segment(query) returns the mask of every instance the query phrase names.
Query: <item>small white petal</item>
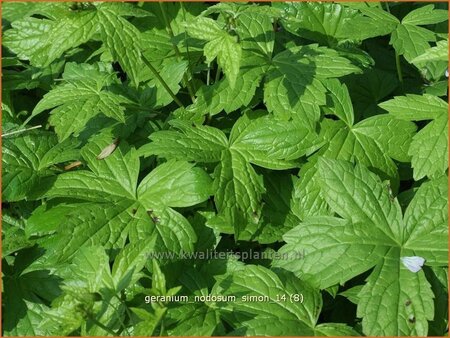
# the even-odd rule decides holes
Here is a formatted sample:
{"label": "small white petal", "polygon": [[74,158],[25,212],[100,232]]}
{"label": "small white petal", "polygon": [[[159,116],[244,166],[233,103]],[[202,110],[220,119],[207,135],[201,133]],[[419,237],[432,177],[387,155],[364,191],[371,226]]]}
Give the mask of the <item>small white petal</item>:
{"label": "small white petal", "polygon": [[445,72],[445,76],[448,78],[449,77],[449,73],[448,68]]}
{"label": "small white petal", "polygon": [[425,259],[419,256],[411,256],[409,257],[401,257],[401,260],[405,267],[412,272],[416,273],[421,270],[424,263],[425,263]]}

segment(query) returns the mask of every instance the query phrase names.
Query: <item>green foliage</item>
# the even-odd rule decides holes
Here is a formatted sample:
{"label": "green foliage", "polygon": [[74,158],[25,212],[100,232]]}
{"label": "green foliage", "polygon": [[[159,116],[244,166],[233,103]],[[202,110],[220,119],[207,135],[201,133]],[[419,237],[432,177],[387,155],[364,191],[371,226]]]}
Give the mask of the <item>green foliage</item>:
{"label": "green foliage", "polygon": [[[283,236],[287,243],[280,252],[290,252],[303,249],[310,253],[304,260],[283,262],[276,265],[295,273],[320,288],[326,288],[333,285],[343,283],[375,266],[365,285],[358,293],[358,317],[363,317],[363,333],[369,335],[425,335],[427,331],[428,321],[432,319],[433,307],[433,294],[422,270],[417,273],[409,271],[401,262],[401,257],[418,255],[425,258],[429,265],[447,264],[448,245],[441,238],[448,238],[447,183],[446,176],[424,184],[418,189],[406,212],[403,220],[400,206],[397,200],[391,197],[389,192],[378,177],[359,164],[354,168],[350,163],[322,158],[319,162],[319,177],[322,194],[333,211],[342,218],[319,216],[309,218],[303,223]],[[435,204],[436,208],[425,210],[416,206],[430,203]],[[427,231],[422,224],[424,218],[433,219]],[[405,318],[415,317],[416,326],[411,326]],[[382,306],[385,310],[384,314],[375,312],[371,309]],[[327,263],[322,265],[316,264],[319,258]],[[414,307],[403,306],[408,301],[412,302]],[[433,248],[425,244],[433,242],[437,244]],[[392,322],[391,318],[397,318],[397,322]]]}
{"label": "green foliage", "polygon": [[3,336],[444,336],[448,326],[448,103],[446,69],[448,65],[447,4],[342,2],[210,3],[92,2],[30,3],[2,2],[3,25],[2,80],[2,210]]}
{"label": "green foliage", "polygon": [[428,124],[415,135],[409,149],[408,153],[412,158],[412,166],[414,170],[414,179],[419,180],[425,176],[432,177],[438,175],[442,175],[448,168],[448,106],[447,102],[435,96],[425,94],[422,96],[410,94],[403,97],[399,96],[391,100],[382,103],[380,106],[388,111],[393,115],[401,119],[406,120],[419,121],[430,120],[432,121]]}

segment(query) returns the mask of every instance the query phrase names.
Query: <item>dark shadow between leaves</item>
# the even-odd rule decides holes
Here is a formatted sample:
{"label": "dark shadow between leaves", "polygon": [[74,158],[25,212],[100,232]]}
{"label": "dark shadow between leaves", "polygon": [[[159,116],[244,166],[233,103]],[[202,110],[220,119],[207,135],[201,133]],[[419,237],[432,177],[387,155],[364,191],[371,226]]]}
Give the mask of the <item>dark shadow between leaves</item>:
{"label": "dark shadow between leaves", "polygon": [[61,294],[60,286],[62,282],[61,278],[51,274],[50,270],[37,270],[23,273],[35,260],[43,255],[45,250],[36,246],[25,249],[18,252],[13,264],[9,264],[3,259],[4,287],[2,308],[3,306],[3,329],[5,333],[10,332],[18,328],[19,321],[27,316],[28,308],[26,302],[34,303],[49,306],[52,301]]}
{"label": "dark shadow between leaves", "polygon": [[255,240],[262,235],[268,227],[273,228],[272,232],[278,229],[280,230],[280,236],[279,240],[281,240],[281,234],[288,229],[284,229],[287,218],[290,213],[290,201],[292,197],[293,188],[293,182],[289,174],[287,177],[284,173],[276,172],[258,168],[258,172],[262,171],[263,175],[264,185],[266,187],[266,191],[262,197],[263,203],[261,214],[263,221],[251,238],[251,240]]}

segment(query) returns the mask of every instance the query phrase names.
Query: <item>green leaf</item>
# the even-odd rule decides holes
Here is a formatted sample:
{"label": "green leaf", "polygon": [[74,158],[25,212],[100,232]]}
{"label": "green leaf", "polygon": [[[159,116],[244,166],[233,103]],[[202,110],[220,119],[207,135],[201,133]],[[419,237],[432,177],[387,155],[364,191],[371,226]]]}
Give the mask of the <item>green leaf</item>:
{"label": "green leaf", "polygon": [[3,141],[2,157],[3,169],[2,173],[3,187],[3,197],[5,201],[16,201],[24,199],[29,196],[32,190],[39,187],[39,184],[42,178],[52,175],[56,171],[50,168],[53,165],[77,158],[78,152],[73,149],[79,144],[69,140],[67,142],[58,144],[55,135],[47,132],[34,132],[27,135],[23,134],[8,138]]}
{"label": "green leaf", "polygon": [[[44,318],[44,314],[47,307],[43,304],[24,300],[25,306],[25,312],[24,316],[20,318],[17,322],[13,322],[14,327],[12,329],[10,322],[10,315],[4,313],[4,324],[5,336],[21,336],[42,335],[46,335],[49,333],[44,330],[39,328],[41,322]],[[11,312],[14,309],[10,309]]]}
{"label": "green leaf", "polygon": [[273,66],[268,72],[264,90],[264,101],[268,110],[284,118],[292,117],[294,111],[299,118],[304,119],[313,127],[315,122],[319,120],[320,114],[319,106],[326,105],[325,88],[319,79],[333,78],[342,76],[359,71],[357,67],[352,65],[347,59],[340,57],[338,53],[333,50],[315,45],[296,47],[284,51],[276,55],[272,61]]}
{"label": "green leaf", "polygon": [[67,197],[85,200],[95,202],[116,201],[122,198],[129,198],[128,192],[124,190],[122,185],[116,181],[97,176],[89,171],[81,170],[78,171],[65,173],[57,176],[55,180],[49,180],[49,186],[51,182],[51,188],[45,192],[45,196],[50,198],[61,197]]}
{"label": "green leaf", "polygon": [[417,128],[414,123],[398,119],[389,115],[384,114],[367,118],[356,125],[353,130],[358,133],[365,135],[375,140],[387,154],[390,157],[398,161],[404,162],[408,162],[410,158],[408,151],[414,135]]}
{"label": "green leaf", "polygon": [[251,3],[115,2],[3,3],[2,180],[2,283],[3,335],[14,336],[443,336],[448,330],[448,82],[448,6],[441,4],[358,2],[300,2]]}
{"label": "green leaf", "polygon": [[352,19],[347,21],[341,30],[341,35],[360,41],[367,39],[390,34],[396,28],[400,21],[393,15],[377,7],[363,7],[358,10],[364,15],[355,15]]}
{"label": "green leaf", "polygon": [[155,259],[152,262],[152,289],[156,290],[161,294],[166,294],[166,282],[165,277],[158,264]]}
{"label": "green leaf", "polygon": [[193,252],[197,238],[196,234],[190,223],[183,215],[169,207],[153,202],[143,205],[138,206],[133,217],[134,223],[130,225],[129,234],[130,242],[155,241],[154,251],[165,253],[170,252],[177,254]]}
{"label": "green leaf", "polygon": [[[276,318],[290,322],[297,321],[297,334],[306,334],[312,330],[317,320],[318,314],[322,305],[320,294],[305,283],[298,279],[287,274],[280,277],[272,271],[260,266],[248,265],[224,277],[214,286],[212,294],[231,295],[236,296],[236,301],[216,304],[225,309],[221,311],[232,311],[236,314],[250,314],[259,316]],[[290,296],[300,296],[301,293],[304,298],[302,303],[290,300]],[[251,296],[256,297],[262,297],[258,300],[252,300]],[[245,295],[249,300],[241,300]],[[284,295],[287,298],[280,298]]]}
{"label": "green leaf", "polygon": [[87,42],[97,32],[96,16],[96,12],[92,10],[88,10],[81,13],[72,13],[68,12],[65,17],[58,20],[37,19],[32,17],[17,21],[12,24],[12,29],[5,31],[3,42],[5,46],[18,55],[18,57],[25,60],[29,60],[31,64],[37,67],[43,67],[47,66],[62,55],[67,50]]}
{"label": "green leaf", "polygon": [[[384,255],[393,243],[389,237],[369,223],[349,223],[348,221],[332,217],[312,217],[307,220],[285,234],[283,238],[287,244],[279,251],[279,256],[288,258],[274,261],[275,265],[293,272],[304,280],[322,289],[338,284],[342,284],[346,281],[372,268]],[[306,252],[305,257],[296,260],[294,255],[300,248]],[[317,265],[319,258],[322,263]]]}
{"label": "green leaf", "polygon": [[120,16],[123,15],[142,15],[141,11],[131,13],[116,4],[105,3],[79,12],[68,12],[65,17],[57,20],[50,20],[30,18],[14,23],[15,27],[5,34],[6,45],[23,59],[30,60],[33,65],[41,67],[48,65],[58,58],[67,50],[80,45],[90,40],[99,31],[102,40],[114,59],[118,61],[131,78],[136,86],[139,82],[140,48],[139,49],[140,34],[136,27]]}
{"label": "green leaf", "polygon": [[331,336],[329,337],[336,336],[360,336],[360,333],[356,331],[351,327],[345,324],[339,323],[326,323],[316,326],[315,331],[315,335],[318,336]]}
{"label": "green leaf", "polygon": [[80,170],[73,172],[68,172],[57,176],[50,189],[46,192],[46,196],[51,197],[62,197],[66,196],[85,200],[102,202],[121,199],[128,199],[134,201],[136,194],[136,188],[139,170],[138,158],[134,149],[130,150],[128,146],[123,141],[111,155],[102,160],[96,158],[107,145],[109,141],[107,137],[103,137],[85,146],[82,150],[82,156],[86,160],[91,171],[87,170]]}
{"label": "green leaf", "polygon": [[[302,260],[274,261],[275,265],[286,269],[322,288],[346,281],[375,266],[365,285],[354,299],[358,303],[357,316],[362,318],[363,333],[367,335],[426,335],[428,331],[428,321],[433,318],[433,294],[422,270],[413,273],[403,264],[401,258],[422,254],[426,256],[425,261],[431,264],[446,264],[448,249],[442,245],[433,250],[422,250],[437,241],[438,236],[444,237],[447,218],[444,179],[423,185],[417,192],[407,211],[403,221],[398,201],[390,197],[389,193],[379,178],[362,166],[339,161],[320,158],[318,163],[321,182],[321,192],[332,209],[344,219],[329,217],[314,217],[308,219],[285,235],[286,245],[280,249],[280,254],[288,254],[302,249],[308,252]],[[389,317],[381,316],[379,310],[381,305]],[[421,224],[426,220],[427,226],[422,230]],[[395,318],[394,322],[385,318]],[[417,245],[417,252],[413,245]]]}
{"label": "green leaf", "polygon": [[296,166],[294,160],[317,149],[319,143],[316,134],[303,126],[300,121],[285,121],[273,116],[256,112],[244,115],[236,123],[231,132],[229,142],[220,130],[207,126],[197,126],[179,121],[172,123],[179,131],[161,131],[152,134],[153,142],[141,148],[140,153],[144,155],[155,154],[167,158],[195,160],[202,162],[220,162],[214,172],[214,200],[219,212],[216,218],[208,221],[209,225],[229,232],[232,224],[237,237],[246,228],[247,224],[258,225],[261,208],[261,200],[264,186],[260,177],[249,163],[253,163],[266,168],[277,169],[291,168]]}
{"label": "green leaf", "polygon": [[186,207],[198,204],[208,199],[211,194],[210,190],[212,181],[206,173],[199,168],[194,168],[193,165],[186,162],[179,162],[172,160],[159,166],[142,180],[137,191],[139,200],[144,204],[157,200],[168,206],[175,207]]}
{"label": "green leaf", "polygon": [[387,110],[393,115],[401,119],[417,121],[428,120],[434,120],[429,123],[414,136],[409,149],[408,153],[412,158],[412,165],[414,169],[414,179],[418,180],[426,176],[430,177],[442,175],[448,167],[448,159],[446,155],[448,148],[448,120],[447,116],[448,104],[443,100],[437,97],[428,94],[420,95],[414,95],[410,94],[402,97],[395,97],[394,99],[381,103],[380,107]]}
{"label": "green leaf", "polygon": [[[102,246],[93,246],[89,247],[81,248],[74,257],[68,269],[63,270],[61,274],[65,278],[65,282],[63,286],[64,293],[53,303],[53,307],[46,313],[46,319],[43,323],[44,327],[55,326],[61,331],[66,332],[71,332],[80,328],[82,333],[110,333],[114,331],[107,326],[114,327],[119,321],[117,308],[121,302],[119,298],[114,296],[114,282],[111,276],[109,258]],[[88,323],[97,323],[98,327],[96,326],[91,327]]]}
{"label": "green leaf", "polygon": [[439,23],[448,20],[448,11],[440,9],[434,9],[434,4],[429,4],[412,11],[407,14],[402,20],[402,24],[419,25],[429,25]]}
{"label": "green leaf", "polygon": [[423,53],[430,48],[429,42],[432,42],[436,40],[435,34],[431,31],[422,27],[416,26],[409,24],[401,24],[397,26],[396,30],[392,33],[390,43],[395,49],[399,55],[403,55],[408,62],[412,62],[412,60]]}
{"label": "green leaf", "polygon": [[188,34],[194,38],[204,40],[213,40],[221,37],[224,32],[220,26],[217,22],[209,18],[203,17],[200,16],[189,22],[185,22],[185,27]]}
{"label": "green leaf", "polygon": [[45,317],[45,311],[49,309],[45,303],[50,304],[61,292],[61,278],[59,278],[47,270],[27,271],[30,265],[41,255],[36,248],[23,249],[15,254],[14,264],[10,264],[4,259],[2,268],[3,274],[3,303],[5,307],[3,314],[3,328],[5,335],[30,335],[39,334],[45,335],[53,333],[40,328],[39,324]]}
{"label": "green leaf", "polygon": [[136,87],[139,82],[139,77],[141,61],[140,38],[140,33],[137,28],[130,23],[115,12],[116,4],[103,3],[98,6],[97,20],[103,42],[114,60],[118,61],[124,70],[130,77]]}
{"label": "green leaf", "polygon": [[314,336],[314,331],[310,328],[306,327],[296,319],[292,319],[280,318],[274,321],[274,317],[269,315],[257,315],[252,319],[242,322],[241,326],[231,333],[235,336],[261,336],[265,335],[274,336],[282,336],[286,335],[291,336]]}
{"label": "green leaf", "polygon": [[352,126],[354,122],[354,114],[351,100],[349,95],[348,90],[345,84],[341,84],[338,80],[333,79],[326,82],[325,85],[328,90],[327,97],[327,105],[324,109],[326,113],[333,113],[343,121],[349,126]]}
{"label": "green leaf", "polygon": [[363,285],[357,285],[353,287],[351,287],[351,288],[339,293],[339,295],[343,296],[348,299],[348,300],[354,304],[358,304],[359,300],[359,298],[358,296],[360,292],[363,287]]}
{"label": "green leaf", "polygon": [[[59,262],[64,262],[71,259],[82,247],[92,247],[98,245],[102,245],[105,249],[118,248],[124,245],[129,229],[133,224],[133,219],[130,212],[132,205],[130,202],[122,202],[114,205],[100,204],[96,204],[80,205],[81,210],[72,210],[64,217],[57,219],[58,225],[56,230],[59,243],[50,248],[53,252]],[[51,210],[44,215],[52,216]]]}
{"label": "green leaf", "polygon": [[[346,126],[341,122],[324,119],[321,125],[322,131],[319,137],[325,140],[327,144],[317,153],[325,157],[345,160],[363,164],[380,174],[383,178],[390,179],[394,190],[398,184],[397,171],[395,164],[390,157],[403,162],[409,161],[408,151],[416,127],[412,122],[398,120],[387,115],[377,115],[362,121],[353,126]],[[297,202],[294,206],[297,215],[302,219],[307,215],[320,215],[327,214],[323,199],[318,192],[318,182],[314,160],[309,164],[303,167],[300,176],[305,173],[306,177],[300,179],[300,186],[305,190],[297,193]],[[330,111],[346,121],[353,119],[352,114],[348,114],[348,109],[353,112],[352,106],[335,104],[342,110],[331,109]],[[398,127],[402,128],[400,133]]]}
{"label": "green leaf", "polygon": [[405,96],[397,96],[390,100],[380,103],[379,106],[395,116],[395,117],[406,120],[416,121],[429,120],[434,119],[446,113],[448,109],[448,104],[443,100],[435,96],[427,94],[421,95],[408,94]]}
{"label": "green leaf", "polygon": [[309,162],[303,165],[299,173],[299,179],[295,182],[291,205],[293,213],[301,220],[305,220],[309,216],[330,215],[329,209],[325,201],[320,194],[320,187],[316,168],[314,163]]}
{"label": "green leaf", "polygon": [[[111,155],[102,160],[98,160],[97,156],[108,142],[108,138],[103,136],[83,147],[82,153],[91,171],[80,170],[59,175],[46,193],[46,197],[70,197],[87,201],[97,202],[78,215],[74,219],[77,235],[73,235],[74,230],[63,230],[60,236],[72,238],[74,245],[66,245],[61,260],[69,258],[75,247],[96,241],[105,245],[122,246],[128,234],[132,241],[155,240],[154,250],[161,251],[168,250],[178,253],[182,251],[188,252],[193,250],[193,244],[196,240],[195,233],[188,221],[180,214],[167,206],[190,206],[205,200],[209,197],[210,191],[208,186],[210,178],[200,169],[186,163],[172,162],[165,165],[142,181],[142,187],[137,185],[139,170],[139,161],[135,149],[130,149],[123,141]],[[181,181],[173,181],[174,186],[181,183],[178,187],[183,189],[184,193],[168,191],[159,181],[171,166],[173,171]],[[193,184],[188,188],[182,188],[184,184]],[[165,183],[170,182],[171,178],[167,177]],[[177,169],[185,170],[177,173]],[[113,204],[105,207],[105,203]],[[66,238],[62,243],[68,243]]]}
{"label": "green leaf", "polygon": [[[433,301],[433,296],[430,285],[426,279],[423,271],[414,274],[400,263],[401,250],[393,247],[385,256],[369,277],[366,284],[358,295],[359,299],[357,316],[362,317],[363,333],[367,335],[414,335],[423,336],[428,334],[428,323],[433,317],[434,310]],[[383,312],[378,311],[382,305]]]}
{"label": "green leaf", "polygon": [[[55,300],[53,307],[44,311],[44,317],[38,327],[45,332],[50,334],[63,333],[67,335],[80,328],[80,327],[85,320],[85,312],[83,311],[86,306],[82,301],[92,295],[85,291],[81,291],[78,288],[74,295],[65,294]],[[87,307],[92,307],[92,301]]]}
{"label": "green leaf", "polygon": [[[70,266],[71,275],[70,279],[77,283],[76,287],[81,288],[85,288],[87,291],[92,293],[100,291],[101,288],[105,286],[105,282],[108,283],[111,279],[109,263],[109,258],[102,247],[98,246],[93,246],[91,247],[79,249],[74,257]],[[70,280],[65,283],[70,286]]]}
{"label": "green leaf", "polygon": [[[328,144],[320,150],[320,154],[325,157],[344,160],[362,164],[372,168],[385,178],[391,180],[393,184],[396,184],[398,174],[395,164],[391,158],[386,154],[387,150],[383,148],[383,143],[380,143],[375,139],[379,136],[375,134],[365,134],[365,129],[359,129],[359,123],[349,128],[344,126],[342,122],[333,121],[325,119],[322,123],[323,135]],[[366,121],[362,121],[363,125]]]}
{"label": "green leaf", "polygon": [[299,218],[291,208],[293,191],[294,178],[281,172],[274,172],[269,174],[266,170],[264,173],[264,184],[266,191],[263,197],[263,205],[258,230],[255,231],[256,235],[250,234],[250,238],[255,239],[260,243],[273,243],[282,240],[282,236],[285,232],[294,227],[299,223]]}
{"label": "green leaf", "polygon": [[228,145],[228,141],[224,133],[219,129],[208,126],[193,126],[187,122],[175,120],[169,123],[179,131],[159,131],[151,134],[151,143],[145,145],[139,149],[139,154],[145,156],[152,155],[156,155],[183,160],[205,162],[219,162],[222,151],[226,149]]}
{"label": "green leaf", "polygon": [[446,300],[448,295],[448,269],[446,268],[436,267],[431,269],[431,273],[426,273],[427,278],[430,282],[433,292],[435,295],[434,303],[435,305],[435,315],[433,321],[429,325],[429,335],[436,333],[444,332],[446,330],[447,322],[447,317],[448,309]]}
{"label": "green leaf", "polygon": [[169,315],[173,317],[177,320],[176,324],[172,329],[168,329],[168,333],[173,336],[182,335],[196,335],[209,336],[213,335],[217,326],[221,324],[219,316],[216,310],[206,306],[196,306],[192,304],[185,304],[169,312]]}
{"label": "green leaf", "polygon": [[414,197],[406,210],[404,218],[406,226],[405,232],[408,239],[404,246],[414,251],[416,255],[426,258],[427,264],[434,265],[448,265],[448,243],[442,240],[448,235],[448,205],[447,201],[448,197],[448,178],[444,175],[437,179],[422,184],[416,192]]}
{"label": "green leaf", "polygon": [[138,316],[142,320],[134,326],[135,332],[138,335],[152,335],[156,329],[158,324],[161,320],[166,312],[166,308],[159,309],[155,309],[155,313],[151,313],[143,309],[139,308],[130,308],[131,311]]}
{"label": "green leaf", "polygon": [[115,291],[119,292],[130,285],[134,285],[140,277],[142,277],[141,271],[144,267],[148,260],[148,256],[154,243],[150,241],[146,242],[131,243],[125,246],[116,257],[112,267],[111,272],[115,287]]}
{"label": "green leaf", "polygon": [[[49,121],[55,128],[60,140],[66,139],[73,133],[78,133],[83,130],[87,123],[98,114],[101,113],[120,122],[125,122],[124,109],[123,104],[131,101],[119,94],[112,93],[105,88],[110,84],[107,73],[100,73],[97,77],[88,75],[81,77],[73,78],[73,75],[69,75],[65,82],[47,93],[43,98],[34,108],[31,117],[35,116],[46,110],[52,109]],[[71,64],[67,64],[66,68],[66,72],[73,72],[78,66]],[[88,67],[93,71],[95,71],[95,67]],[[79,68],[84,71],[85,69]]]}
{"label": "green leaf", "polygon": [[423,53],[411,60],[411,63],[418,64],[425,62],[448,61],[448,40],[443,40],[437,42],[436,46],[428,49]]}
{"label": "green leaf", "polygon": [[[228,113],[233,111],[243,106],[247,106],[255,94],[256,89],[265,72],[269,66],[265,58],[271,55],[273,49],[274,37],[271,21],[269,17],[260,13],[254,12],[243,12],[239,17],[239,23],[237,30],[242,48],[240,68],[234,86],[231,86],[228,77],[212,85],[202,86],[197,93],[198,97],[194,105],[195,109],[205,114],[215,115],[224,109]],[[260,41],[259,36],[264,37],[264,42]]]}
{"label": "green leaf", "polygon": [[284,11],[282,23],[287,30],[292,33],[323,44],[336,44],[336,40],[351,38],[345,28],[346,25],[351,22],[357,15],[357,11],[337,3],[309,3],[294,2],[290,3],[276,4],[276,6]]}
{"label": "green leaf", "polygon": [[116,14],[120,16],[129,16],[145,18],[150,17],[154,17],[154,15],[150,12],[141,8],[130,3],[121,3],[117,2],[115,3],[111,3],[107,4],[107,8],[112,11]]}
{"label": "green leaf", "polygon": [[257,223],[257,216],[261,207],[260,203],[264,187],[261,177],[257,174],[253,168],[239,152],[224,151],[219,165],[214,172],[215,179],[213,189],[216,190],[214,200],[220,213],[219,216],[224,217],[225,223],[233,225],[236,237],[238,237],[242,230],[247,226],[247,222]]}
{"label": "green leaf", "polygon": [[[159,74],[174,94],[177,94],[181,88],[179,84],[188,68],[188,63],[185,61],[178,62],[172,62],[168,64],[163,66]],[[148,83],[150,87],[157,88],[151,92],[151,97],[146,100],[150,106],[158,107],[167,105],[173,101],[173,99],[158,79],[153,79]]]}
{"label": "green leaf", "polygon": [[10,22],[18,21],[17,20],[31,16],[34,14],[40,14],[52,19],[54,19],[65,16],[69,7],[69,3],[34,3],[26,4],[21,2],[19,3],[12,3],[4,4],[2,11],[3,18]]}
{"label": "green leaf", "polygon": [[318,136],[312,131],[305,127],[302,121],[297,120],[287,121],[268,115],[256,117],[248,114],[242,117],[236,122],[230,135],[231,149],[240,153],[249,161],[253,163],[267,168],[282,169],[285,167],[295,166],[295,163],[284,162],[281,160],[293,160],[298,158],[315,150],[318,143]]}
{"label": "green leaf", "polygon": [[230,35],[224,32],[221,36],[210,41],[205,45],[204,50],[206,61],[209,65],[216,57],[218,63],[222,68],[229,82],[230,87],[233,89],[235,85],[240,66],[242,52],[240,44],[237,41],[236,37]]}
{"label": "green leaf", "polygon": [[74,210],[81,206],[78,204],[70,204],[62,203],[55,207],[53,207],[46,205],[41,206],[35,209],[31,215],[27,220],[26,228],[25,230],[27,237],[38,236],[43,236],[53,234],[57,229],[62,220]]}
{"label": "green leaf", "polygon": [[2,219],[2,238],[3,256],[5,257],[25,248],[30,247],[34,245],[34,241],[28,239],[24,230],[24,222],[20,219],[16,218],[7,212],[9,211],[3,210]]}
{"label": "green leaf", "polygon": [[242,49],[247,50],[257,55],[260,55],[264,57],[271,57],[274,47],[274,42],[275,38],[271,19],[269,16],[253,12],[243,12],[239,17],[239,23],[237,28],[237,32],[240,38]]}
{"label": "green leaf", "polygon": [[412,63],[412,60],[425,53],[431,47],[429,43],[436,41],[436,34],[429,30],[419,26],[420,25],[428,25],[438,23],[448,19],[448,11],[444,10],[435,10],[434,5],[430,4],[419,8],[408,13],[402,20],[402,21],[392,33],[390,43],[394,48],[398,54],[403,55],[408,62]]}
{"label": "green leaf", "polygon": [[208,41],[204,47],[204,56],[205,54],[207,64],[210,64],[213,60],[217,58],[218,65],[222,68],[224,73],[227,77],[230,87],[234,88],[236,81],[237,75],[239,71],[242,51],[241,46],[237,41],[237,37],[229,35],[226,31],[222,29],[218,23],[211,19],[203,17],[199,17],[191,22],[187,22],[185,26],[189,35],[195,38]]}
{"label": "green leaf", "polygon": [[448,117],[443,115],[428,124],[425,128],[421,129],[419,133],[414,137],[408,153],[412,158],[412,165],[414,169],[414,179],[418,180],[426,176],[430,177],[439,176],[447,170],[448,166],[448,158],[446,155],[448,152]]}
{"label": "green leaf", "polygon": [[[368,169],[361,165],[357,165],[354,169],[352,165],[348,162],[332,160],[321,158],[319,161],[319,175],[321,179],[321,185],[322,193],[327,202],[334,211],[344,218],[349,220],[353,223],[360,223],[369,224],[373,227],[379,230],[392,240],[392,243],[397,243],[402,237],[402,215],[400,206],[397,200],[392,201],[388,191],[384,187],[378,177],[368,171]],[[352,191],[359,191],[359,195],[354,195]]]}
{"label": "green leaf", "polygon": [[244,50],[243,55],[243,62],[239,70],[234,87],[230,86],[228,78],[226,78],[209,86],[202,86],[197,92],[197,97],[193,107],[197,111],[204,115],[208,114],[215,115],[224,110],[229,113],[239,108],[248,106],[255,94],[256,90],[260,83],[268,66],[259,56],[248,56]]}

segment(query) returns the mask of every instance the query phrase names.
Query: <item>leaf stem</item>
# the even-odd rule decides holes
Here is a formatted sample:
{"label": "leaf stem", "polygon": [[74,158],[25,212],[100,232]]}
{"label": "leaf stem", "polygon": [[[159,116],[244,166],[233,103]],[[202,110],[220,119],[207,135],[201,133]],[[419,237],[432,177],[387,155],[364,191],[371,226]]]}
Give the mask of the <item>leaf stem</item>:
{"label": "leaf stem", "polygon": [[34,114],[30,115],[21,125],[20,128],[22,128],[28,124],[32,119],[32,118],[37,115],[32,115]]}
{"label": "leaf stem", "polygon": [[211,123],[212,117],[210,113],[209,113],[206,115],[206,119],[204,124],[207,125],[209,125]]}
{"label": "leaf stem", "polygon": [[142,59],[144,63],[151,71],[154,75],[160,82],[172,98],[180,107],[184,107],[184,106],[181,101],[177,98],[170,88],[158,72],[151,64],[144,55],[142,55]]}
{"label": "leaf stem", "polygon": [[89,319],[96,325],[98,326],[105,331],[113,335],[114,336],[118,336],[118,333],[113,330],[100,322],[93,316],[92,315],[88,315]]}
{"label": "leaf stem", "polygon": [[[130,319],[131,321],[132,315],[129,310],[127,305],[126,305],[125,301],[124,301],[116,294],[114,294],[114,295],[124,307],[125,311]],[[128,330],[127,331],[128,333]]]}
{"label": "leaf stem", "polygon": [[[117,315],[117,319],[119,320],[120,326],[121,326],[123,330],[121,330],[126,332],[129,337],[130,335],[130,333],[127,328],[121,317],[117,307],[112,304],[110,299],[108,303],[109,307],[110,306],[116,311]],[[127,305],[123,304],[125,307],[126,309],[126,306]],[[121,302],[120,298],[119,301]]]}
{"label": "leaf stem", "polygon": [[[395,57],[396,67],[398,79],[400,83],[402,88],[403,88],[403,77],[401,65],[400,57],[394,47],[395,55]],[[388,2],[386,2],[386,9],[388,13],[392,13],[390,11],[390,7]],[[380,4],[381,6],[381,3]]]}
{"label": "leaf stem", "polygon": [[215,79],[214,83],[217,83],[219,80],[220,75],[221,71],[221,67],[218,65],[215,77]]}
{"label": "leaf stem", "polygon": [[160,332],[160,336],[163,336],[165,331],[164,319],[162,319],[161,322]]}
{"label": "leaf stem", "polygon": [[400,82],[401,86],[403,86],[403,76],[402,71],[400,57],[396,50],[395,52],[395,56],[396,66],[398,78]]}
{"label": "leaf stem", "polygon": [[37,129],[42,127],[42,125],[39,125],[28,128],[22,129],[10,132],[5,133],[0,136],[4,137],[9,136],[25,132],[31,130]]}
{"label": "leaf stem", "polygon": [[[178,60],[181,60],[181,54],[177,46],[173,40],[174,40],[174,34],[167,16],[164,6],[162,2],[159,2],[159,4],[162,14],[164,22],[166,26],[166,29],[171,39],[171,42],[176,55]],[[193,103],[195,99],[195,98],[193,90],[191,86],[187,75],[183,73],[183,80],[184,84],[187,88],[192,101]],[[189,69],[189,63],[188,65],[188,71]]]}
{"label": "leaf stem", "polygon": [[[188,69],[190,77],[193,81],[193,73],[190,56],[189,47],[186,30],[184,32],[186,44],[186,49],[188,61]],[[186,11],[183,3],[181,0],[180,5],[180,6],[183,12],[183,18],[185,22],[186,20]],[[195,83],[196,82],[192,81],[190,83],[192,87],[194,94],[195,94],[197,90],[196,89]]]}

